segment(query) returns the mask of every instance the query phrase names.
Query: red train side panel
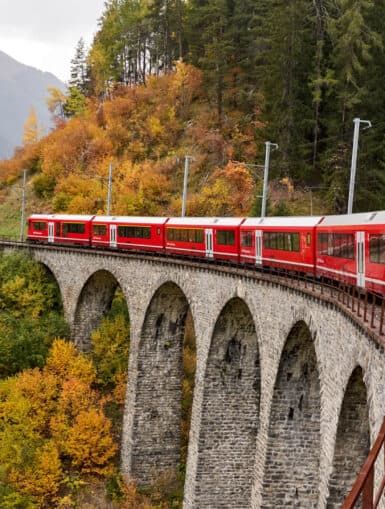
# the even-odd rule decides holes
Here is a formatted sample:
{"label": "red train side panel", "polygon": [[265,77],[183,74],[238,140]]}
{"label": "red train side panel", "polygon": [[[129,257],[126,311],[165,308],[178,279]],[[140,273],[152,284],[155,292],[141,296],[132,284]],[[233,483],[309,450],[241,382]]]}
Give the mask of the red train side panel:
{"label": "red train side panel", "polygon": [[244,220],[243,218],[197,218],[188,217],[184,218],[170,218],[165,227],[165,246],[166,252],[182,255],[203,257],[211,259],[221,259],[239,262],[239,228]]}
{"label": "red train side panel", "polygon": [[145,217],[123,216],[96,216],[92,222],[91,237],[91,246],[97,247],[138,250],[161,252],[164,250],[164,245],[165,225],[169,219],[164,217]]}
{"label": "red train side panel", "polygon": [[36,242],[45,242],[55,244],[61,244],[82,245],[89,246],[91,235],[91,221],[96,216],[86,215],[76,215],[54,214],[45,215],[43,214],[35,214],[28,217],[28,231],[27,236],[28,240]]}
{"label": "red train side panel", "polygon": [[316,240],[315,230],[322,217],[316,216],[312,217],[269,217],[262,220],[257,218],[250,218],[245,220],[240,229],[241,233],[240,248],[240,261],[244,263],[267,266],[313,274],[315,263],[315,248]]}
{"label": "red train side panel", "polygon": [[385,294],[385,212],[370,212],[349,215],[325,217],[322,223],[317,229],[317,245],[316,272],[318,276],[324,276],[381,294]]}

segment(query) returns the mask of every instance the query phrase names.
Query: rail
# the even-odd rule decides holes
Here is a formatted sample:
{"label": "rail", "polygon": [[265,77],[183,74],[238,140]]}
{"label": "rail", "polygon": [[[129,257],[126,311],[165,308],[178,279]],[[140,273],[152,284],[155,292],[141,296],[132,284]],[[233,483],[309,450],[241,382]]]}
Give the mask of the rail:
{"label": "rail", "polygon": [[96,254],[113,256],[146,260],[207,269],[219,272],[233,274],[289,288],[309,295],[334,306],[346,315],[358,325],[379,344],[385,348],[385,299],[381,296],[372,292],[365,291],[342,281],[333,281],[323,276],[319,277],[310,276],[287,269],[281,269],[269,267],[257,267],[249,265],[240,265],[224,261],[182,257],[163,253],[105,250],[98,248],[84,246],[35,244],[0,237],[0,246],[30,249],[41,249],[67,251],[73,251]]}
{"label": "rail", "polygon": [[383,448],[385,458],[385,417],[376,440],[349,494],[345,500],[341,509],[354,509],[361,496],[361,509],[377,509],[385,488],[385,474],[384,472],[382,480],[376,493],[374,493],[374,485],[376,461],[381,450]]}

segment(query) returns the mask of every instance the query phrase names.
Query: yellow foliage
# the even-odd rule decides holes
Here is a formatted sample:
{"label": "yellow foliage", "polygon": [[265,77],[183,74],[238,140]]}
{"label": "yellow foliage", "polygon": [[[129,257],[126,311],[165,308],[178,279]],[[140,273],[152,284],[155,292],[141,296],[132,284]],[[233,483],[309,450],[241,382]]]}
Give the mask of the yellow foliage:
{"label": "yellow foliage", "polygon": [[112,472],[112,468],[110,461],[115,455],[117,448],[112,439],[110,432],[111,424],[101,411],[94,409],[80,412],[76,417],[75,422],[68,435],[68,440],[65,445],[65,451],[71,458],[73,465],[86,473],[94,473],[102,475],[106,475]]}
{"label": "yellow foliage", "polygon": [[23,494],[29,496],[40,507],[71,507],[71,497],[59,497],[65,482],[64,464],[72,470],[76,469],[86,474],[109,475],[114,468],[111,461],[116,453],[117,447],[113,441],[110,422],[103,413],[102,405],[91,386],[95,379],[95,371],[90,360],[76,350],[74,344],[55,339],[46,366],[41,370],[37,369],[25,371],[14,377],[0,382],[0,461],[4,474],[4,481]]}
{"label": "yellow foliage", "polygon": [[33,468],[27,468],[23,474],[23,477],[16,482],[19,488],[25,493],[32,495],[41,506],[45,503],[55,501],[59,490],[63,475],[61,463],[57,447],[53,441],[47,441],[40,450],[37,450]]}
{"label": "yellow foliage", "polygon": [[47,361],[44,371],[53,375],[63,383],[67,380],[76,379],[84,383],[89,385],[95,381],[95,369],[93,366],[91,361],[79,353],[74,344],[59,339],[54,341],[49,355]]}

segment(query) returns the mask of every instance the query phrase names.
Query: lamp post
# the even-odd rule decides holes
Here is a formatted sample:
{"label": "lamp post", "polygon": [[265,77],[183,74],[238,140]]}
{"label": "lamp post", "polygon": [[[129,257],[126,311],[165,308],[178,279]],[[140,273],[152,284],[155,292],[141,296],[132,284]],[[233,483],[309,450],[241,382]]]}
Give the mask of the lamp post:
{"label": "lamp post", "polygon": [[182,206],[181,217],[185,217],[186,210],[187,194],[188,179],[189,173],[189,161],[194,159],[192,156],[186,155],[185,158],[184,176],[183,189],[182,202]]}
{"label": "lamp post", "polygon": [[21,217],[20,232],[20,242],[24,241],[25,218],[25,214],[26,196],[26,182],[27,170],[23,170],[23,178],[22,199]]}
{"label": "lamp post", "polygon": [[354,131],[353,142],[352,157],[350,178],[349,193],[347,214],[352,214],[354,195],[357,160],[358,146],[360,125],[363,123],[368,125],[365,129],[372,127],[371,122],[366,120],[361,120],[360,118],[356,118],[353,120],[354,124]]}
{"label": "lamp post", "polygon": [[112,172],[113,164],[112,161],[109,165],[109,170],[108,187],[107,204],[107,208],[106,215],[109,216],[110,214],[111,203],[112,191]]}
{"label": "lamp post", "polygon": [[270,155],[271,148],[272,146],[274,150],[279,148],[278,144],[267,141],[266,143],[265,141],[266,148],[265,159],[264,172],[263,193],[262,197],[261,216],[262,220],[265,217],[266,213],[267,189],[268,189],[268,175],[269,171]]}

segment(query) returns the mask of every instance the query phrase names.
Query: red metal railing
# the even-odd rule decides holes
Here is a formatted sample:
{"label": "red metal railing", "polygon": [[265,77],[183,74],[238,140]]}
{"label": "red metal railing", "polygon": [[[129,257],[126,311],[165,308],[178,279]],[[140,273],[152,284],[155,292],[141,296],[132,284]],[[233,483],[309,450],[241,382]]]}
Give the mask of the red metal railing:
{"label": "red metal railing", "polygon": [[383,448],[385,459],[385,417],[376,440],[354,484],[341,509],[354,509],[361,495],[361,509],[376,509],[383,495],[385,486],[385,473],[383,473],[383,478],[374,497],[374,486],[376,459]]}

